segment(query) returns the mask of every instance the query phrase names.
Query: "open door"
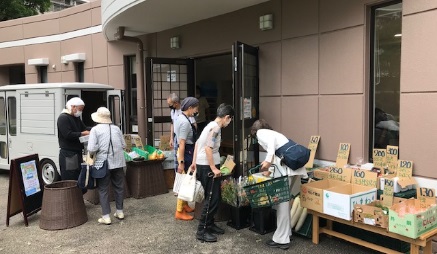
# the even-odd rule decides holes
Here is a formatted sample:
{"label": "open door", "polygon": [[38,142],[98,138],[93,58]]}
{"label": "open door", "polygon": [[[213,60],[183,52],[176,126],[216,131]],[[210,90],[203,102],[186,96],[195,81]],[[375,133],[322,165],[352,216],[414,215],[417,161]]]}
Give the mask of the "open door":
{"label": "open door", "polygon": [[258,145],[254,145],[250,136],[250,128],[255,121],[259,119],[259,85],[258,52],[258,48],[256,48],[240,42],[235,42],[232,49],[233,69],[234,97],[234,105],[236,113],[234,120],[234,158],[236,165],[235,176],[246,175],[248,170],[259,163],[259,149]]}
{"label": "open door", "polygon": [[146,58],[146,97],[147,119],[147,144],[153,146],[158,145],[154,142],[159,140],[162,135],[170,135],[170,127],[171,121],[170,110],[167,103],[168,94],[175,93],[182,99],[188,96],[194,96],[194,61],[190,59],[150,58]]}

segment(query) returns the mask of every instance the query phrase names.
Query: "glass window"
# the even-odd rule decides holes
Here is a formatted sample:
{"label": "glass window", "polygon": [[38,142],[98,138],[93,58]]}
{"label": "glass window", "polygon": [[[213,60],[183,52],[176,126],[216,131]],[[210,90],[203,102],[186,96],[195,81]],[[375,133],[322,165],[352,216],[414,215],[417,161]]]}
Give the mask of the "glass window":
{"label": "glass window", "polygon": [[75,68],[76,82],[84,82],[84,62],[76,62],[75,64]]}
{"label": "glass window", "polygon": [[16,123],[17,125],[16,106],[16,98],[14,97],[8,97],[8,109],[9,127],[9,131],[10,135],[15,136],[16,136],[17,132]]}
{"label": "glass window", "polygon": [[[400,73],[402,26],[402,3],[398,1],[379,6],[372,7],[371,61],[371,83],[371,107],[370,111],[371,115],[371,130],[370,149],[377,148],[385,149],[387,145],[399,146],[400,100]],[[371,157],[372,151],[369,152]]]}
{"label": "glass window", "polygon": [[38,82],[41,83],[47,83],[48,81],[48,79],[47,66],[39,66],[38,69]]}

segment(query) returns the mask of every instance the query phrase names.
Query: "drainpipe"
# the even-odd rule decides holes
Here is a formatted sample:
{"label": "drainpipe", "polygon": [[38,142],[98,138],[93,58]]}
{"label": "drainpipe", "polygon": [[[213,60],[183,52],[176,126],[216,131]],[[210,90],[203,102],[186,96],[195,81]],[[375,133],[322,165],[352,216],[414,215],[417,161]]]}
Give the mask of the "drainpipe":
{"label": "drainpipe", "polygon": [[143,53],[143,49],[144,49],[142,40],[136,37],[124,36],[125,27],[120,26],[122,27],[118,27],[117,31],[115,34],[115,39],[121,41],[126,41],[130,42],[137,43],[138,49],[137,47],[136,58],[138,68],[137,69],[137,116],[138,130],[138,134],[142,139],[145,145],[145,138],[147,138],[147,131],[146,118],[145,103],[144,80],[144,68]]}

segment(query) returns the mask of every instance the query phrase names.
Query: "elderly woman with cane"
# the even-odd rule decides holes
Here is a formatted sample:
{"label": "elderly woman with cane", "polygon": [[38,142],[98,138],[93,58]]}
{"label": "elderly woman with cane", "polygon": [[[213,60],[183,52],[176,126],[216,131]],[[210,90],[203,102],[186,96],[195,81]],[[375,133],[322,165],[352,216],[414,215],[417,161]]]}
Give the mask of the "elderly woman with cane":
{"label": "elderly woman with cane", "polygon": [[197,239],[203,242],[216,242],[217,238],[215,234],[224,234],[224,230],[218,227],[214,222],[214,216],[217,212],[221,197],[220,181],[214,179],[222,175],[219,169],[220,163],[220,156],[219,151],[221,139],[221,129],[227,127],[231,122],[234,116],[235,112],[231,105],[221,104],[217,110],[217,116],[215,120],[211,122],[205,127],[196,143],[194,155],[193,159],[193,163],[190,167],[191,171],[197,170],[197,178],[201,182],[205,192],[205,200],[200,219],[196,235]]}

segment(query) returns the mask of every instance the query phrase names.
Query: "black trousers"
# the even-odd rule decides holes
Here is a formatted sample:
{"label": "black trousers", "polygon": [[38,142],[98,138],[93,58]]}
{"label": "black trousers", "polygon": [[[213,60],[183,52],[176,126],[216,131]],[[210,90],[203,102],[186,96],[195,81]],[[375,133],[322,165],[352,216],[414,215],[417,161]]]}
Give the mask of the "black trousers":
{"label": "black trousers", "polygon": [[83,161],[82,151],[74,151],[62,149],[60,149],[59,158],[59,162],[61,175],[61,179],[64,180],[76,180],[77,182],[81,169],[81,164]]}
{"label": "black trousers", "polygon": [[[212,170],[211,170],[209,165],[196,165],[197,171],[197,179],[201,182],[203,187],[205,191],[205,198],[200,220],[199,219],[198,231],[202,231],[205,227],[208,228],[214,224],[214,217],[218,210],[219,205],[221,200],[221,189],[220,187],[221,183],[219,178],[208,177],[208,173],[212,174]],[[216,165],[217,169],[221,165]]]}

